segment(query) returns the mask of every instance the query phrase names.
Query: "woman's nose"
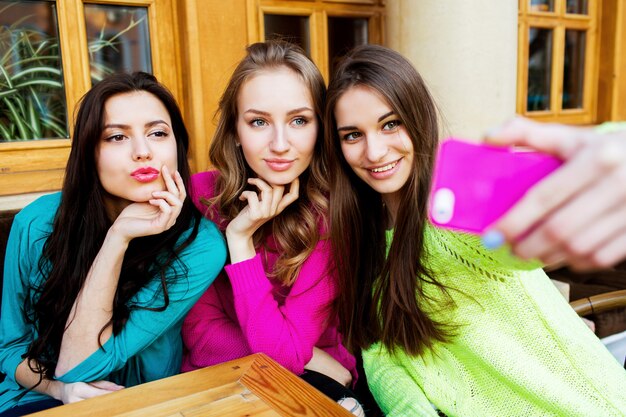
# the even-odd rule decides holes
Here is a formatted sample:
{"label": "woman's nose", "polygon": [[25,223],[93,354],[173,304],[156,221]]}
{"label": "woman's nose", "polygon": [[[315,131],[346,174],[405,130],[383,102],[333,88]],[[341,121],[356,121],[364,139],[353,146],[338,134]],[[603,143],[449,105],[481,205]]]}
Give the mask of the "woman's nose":
{"label": "woman's nose", "polygon": [[150,160],[152,157],[152,155],[149,144],[146,138],[142,137],[132,138],[133,148],[133,160],[139,161],[144,160]]}
{"label": "woman's nose", "polygon": [[377,162],[383,159],[388,152],[388,147],[384,139],[376,135],[368,135],[366,143],[367,145],[367,158],[372,162]]}
{"label": "woman's nose", "polygon": [[277,153],[283,153],[289,150],[290,144],[287,135],[286,129],[282,127],[278,126],[274,130],[272,139],[270,143],[270,150]]}

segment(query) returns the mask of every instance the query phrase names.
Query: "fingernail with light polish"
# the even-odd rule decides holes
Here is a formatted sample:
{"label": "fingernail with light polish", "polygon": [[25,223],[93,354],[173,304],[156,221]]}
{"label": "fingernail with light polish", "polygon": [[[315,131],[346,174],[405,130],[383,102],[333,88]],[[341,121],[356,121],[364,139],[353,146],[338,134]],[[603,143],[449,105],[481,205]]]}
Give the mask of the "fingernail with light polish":
{"label": "fingernail with light polish", "polygon": [[504,234],[499,231],[495,230],[491,230],[482,235],[482,243],[484,247],[492,250],[501,247],[505,242]]}

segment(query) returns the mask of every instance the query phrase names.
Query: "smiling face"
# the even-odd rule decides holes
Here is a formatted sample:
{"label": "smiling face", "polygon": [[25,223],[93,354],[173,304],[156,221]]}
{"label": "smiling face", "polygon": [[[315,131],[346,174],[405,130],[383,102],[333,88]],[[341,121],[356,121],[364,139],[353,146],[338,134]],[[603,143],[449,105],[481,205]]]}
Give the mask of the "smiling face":
{"label": "smiling face", "polygon": [[172,123],[168,112],[162,102],[153,95],[143,90],[114,95],[105,102],[104,128],[96,149],[96,161],[98,177],[107,195],[105,199],[109,215],[115,217],[128,205],[134,202],[145,202],[152,198],[152,192],[165,190],[165,185],[160,171],[165,164],[172,174],[177,168],[177,144],[172,128]]}
{"label": "smiling face", "polygon": [[249,79],[242,85],[237,98],[237,133],[246,162],[259,177],[270,184],[283,185],[290,183],[307,169],[311,161],[317,137],[318,124],[311,95],[306,85],[295,72],[285,67],[263,71]]}
{"label": "smiling face", "polygon": [[390,207],[397,208],[400,196],[399,192],[408,180],[413,169],[414,150],[412,142],[403,124],[387,102],[374,90],[365,86],[356,86],[347,90],[338,100],[334,109],[334,114],[343,155],[355,174],[381,195],[386,204]]}

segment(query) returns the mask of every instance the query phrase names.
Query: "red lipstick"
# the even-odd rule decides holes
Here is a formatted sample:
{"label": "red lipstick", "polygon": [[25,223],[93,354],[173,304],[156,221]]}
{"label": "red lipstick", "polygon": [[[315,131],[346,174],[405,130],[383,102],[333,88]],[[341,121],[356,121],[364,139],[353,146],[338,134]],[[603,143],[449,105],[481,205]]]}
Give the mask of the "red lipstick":
{"label": "red lipstick", "polygon": [[130,174],[134,179],[140,182],[145,183],[151,182],[155,180],[159,177],[160,172],[156,169],[151,167],[142,167],[137,169]]}

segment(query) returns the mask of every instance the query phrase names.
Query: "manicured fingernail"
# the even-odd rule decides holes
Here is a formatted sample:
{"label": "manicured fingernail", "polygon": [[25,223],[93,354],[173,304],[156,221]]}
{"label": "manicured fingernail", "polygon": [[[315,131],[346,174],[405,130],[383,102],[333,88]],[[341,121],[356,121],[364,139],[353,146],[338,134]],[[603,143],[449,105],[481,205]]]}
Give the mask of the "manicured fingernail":
{"label": "manicured fingernail", "polygon": [[495,230],[491,230],[482,235],[482,243],[484,247],[492,250],[501,247],[505,242],[504,234],[499,231]]}

